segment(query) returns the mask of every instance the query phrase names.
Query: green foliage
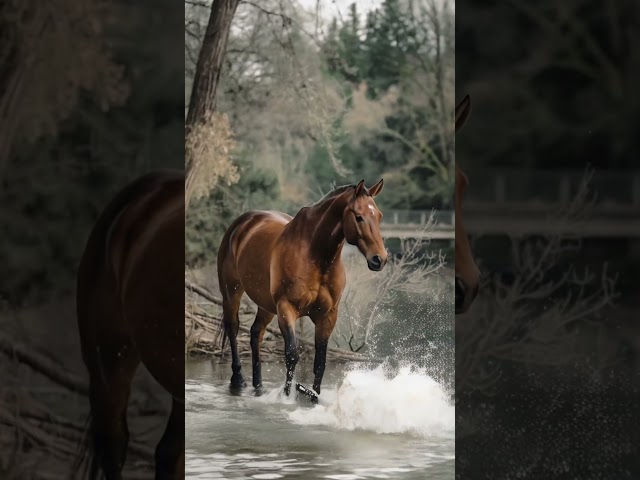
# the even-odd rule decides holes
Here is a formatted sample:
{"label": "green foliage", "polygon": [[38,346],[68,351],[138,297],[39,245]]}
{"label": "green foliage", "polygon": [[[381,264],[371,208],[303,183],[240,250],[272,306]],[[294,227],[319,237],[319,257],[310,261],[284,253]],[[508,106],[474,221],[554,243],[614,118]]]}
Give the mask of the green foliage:
{"label": "green foliage", "polygon": [[[140,3],[157,8],[157,4],[146,0],[132,5],[119,2],[117,12],[127,15],[128,22],[117,22],[104,39],[111,45],[117,45],[109,55],[129,73],[124,78],[130,93],[124,105],[104,113],[97,98],[89,93],[81,95],[67,119],[56,124],[55,134],[14,144],[0,183],[0,263],[4,277],[0,283],[0,300],[14,306],[41,303],[74,290],[77,267],[90,231],[99,215],[117,192],[137,176],[156,168],[183,168],[183,98],[174,86],[183,76],[182,58],[174,57],[175,63],[167,63],[167,44],[176,41],[167,32],[166,20],[149,24],[148,12]],[[59,70],[51,70],[51,75],[60,75],[59,82],[66,81]],[[31,101],[20,97],[17,102]],[[77,56],[78,50],[70,53]]]}
{"label": "green foliage", "polygon": [[[312,39],[302,29],[302,17],[278,4],[267,2],[265,8],[281,11],[295,20],[284,28],[280,18],[248,6],[236,17],[237,27],[230,37],[226,66],[218,94],[220,110],[228,114],[238,149],[234,161],[240,165],[240,183],[232,187],[220,186],[207,199],[195,203],[187,219],[187,263],[197,265],[213,261],[222,234],[236,216],[251,208],[282,210],[293,214],[302,206],[318,199],[334,185],[354,183],[364,178],[368,186],[384,177],[386,189],[377,201],[382,208],[417,209],[450,208],[453,189],[453,26],[453,12],[440,6],[440,2],[415,5],[409,0],[384,0],[378,8],[363,16],[353,3],[343,21],[335,19],[329,24],[325,38]],[[441,42],[435,42],[437,29]],[[347,171],[339,171],[338,162]],[[427,12],[426,8],[441,9]]]}
{"label": "green foliage", "polygon": [[186,221],[185,234],[185,263],[191,267],[198,267],[214,261],[221,241],[225,231],[238,215],[252,209],[264,209],[265,205],[276,205],[280,195],[277,177],[271,172],[265,170],[253,168],[251,160],[247,157],[235,159],[240,171],[240,179],[238,183],[229,187],[221,186],[214,190],[208,197],[195,200],[189,210]]}
{"label": "green foliage", "polygon": [[411,59],[420,56],[419,47],[416,41],[418,35],[416,29],[412,24],[411,15],[403,9],[398,0],[385,0],[379,9],[368,15],[365,38],[362,43],[364,80],[369,83],[371,95],[375,95],[388,90],[390,86],[400,84],[406,75],[410,75]]}
{"label": "green foliage", "polygon": [[[429,135],[430,130],[448,117],[439,112],[434,98],[425,98],[429,91],[426,86],[424,97],[416,103],[414,83],[428,80],[437,68],[444,70],[453,67],[453,56],[437,58],[425,47],[426,39],[431,33],[426,26],[421,24],[415,12],[398,0],[385,0],[379,8],[368,14],[365,28],[360,27],[355,4],[351,6],[349,19],[340,27],[335,19],[330,26],[328,37],[323,46],[322,53],[327,74],[339,80],[345,94],[349,95],[348,108],[355,109],[353,93],[362,83],[367,85],[366,95],[369,100],[381,100],[392,91],[397,92],[396,104],[383,114],[383,126],[358,142],[351,138],[343,123],[337,127],[341,131],[339,156],[353,176],[349,180],[364,178],[370,181],[384,175],[392,180],[380,201],[381,205],[391,208],[417,209],[450,207],[455,178],[450,173],[453,161],[436,170],[425,158],[444,159],[448,154],[452,160],[453,145],[450,140],[445,141],[437,135]],[[326,150],[322,145],[317,145],[309,159],[308,172],[325,184],[331,176],[340,183],[348,179],[337,176],[325,167],[330,164]],[[371,112],[365,111],[360,115],[367,116]],[[428,66],[437,60],[441,64]],[[445,43],[452,43],[452,39],[445,39]],[[417,161],[410,160],[417,156]]]}
{"label": "green foliage", "polygon": [[[636,151],[640,148],[640,136],[636,135],[640,98],[637,94],[637,49],[640,39],[640,29],[636,28],[639,4],[634,0],[615,1],[615,8],[602,8],[603,4],[593,0],[576,0],[568,3],[545,0],[535,2],[515,1],[508,9],[495,2],[476,2],[473,14],[461,15],[457,23],[459,33],[456,80],[462,86],[461,94],[470,92],[475,103],[483,106],[483,118],[491,118],[491,122],[470,122],[465,129],[465,141],[460,143],[458,151],[465,160],[465,169],[471,172],[493,167],[560,169],[567,168],[583,170],[588,164],[595,168],[637,169]],[[476,17],[491,18],[491,21],[475,21]]]}

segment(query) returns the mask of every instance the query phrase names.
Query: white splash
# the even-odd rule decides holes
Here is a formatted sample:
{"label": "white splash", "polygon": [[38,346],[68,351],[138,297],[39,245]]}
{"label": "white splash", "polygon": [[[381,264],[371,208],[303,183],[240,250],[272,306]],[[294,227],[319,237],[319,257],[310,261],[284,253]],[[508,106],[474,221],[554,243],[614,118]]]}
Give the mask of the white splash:
{"label": "white splash", "polygon": [[442,435],[449,436],[454,433],[455,423],[455,407],[449,402],[449,396],[443,387],[427,374],[413,371],[409,368],[402,368],[394,378],[388,378],[382,366],[374,370],[365,371],[359,370],[349,371],[337,391],[322,391],[320,404],[312,408],[298,408],[288,414],[291,421],[301,425],[324,425],[347,430],[364,430],[378,433],[397,434],[401,433],[421,436]]}
{"label": "white splash", "polygon": [[284,384],[276,388],[270,390],[266,393],[261,396],[256,398],[259,403],[274,404],[285,404],[292,405],[296,404],[295,393],[295,383],[291,386],[292,393],[290,396],[286,396],[284,392]]}

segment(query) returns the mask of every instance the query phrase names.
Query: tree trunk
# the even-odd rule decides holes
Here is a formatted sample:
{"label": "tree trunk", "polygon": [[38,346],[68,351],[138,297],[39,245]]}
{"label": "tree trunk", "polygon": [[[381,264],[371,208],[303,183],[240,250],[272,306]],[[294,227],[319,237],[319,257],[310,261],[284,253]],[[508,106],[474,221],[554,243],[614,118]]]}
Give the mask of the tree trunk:
{"label": "tree trunk", "polygon": [[[216,101],[216,93],[226,51],[232,21],[240,0],[213,0],[208,24],[199,55],[194,78],[185,127],[185,135],[189,134],[191,127],[204,120],[207,114],[215,111]],[[185,152],[187,156],[186,161],[185,213],[188,207],[198,173],[189,158],[189,153]]]}

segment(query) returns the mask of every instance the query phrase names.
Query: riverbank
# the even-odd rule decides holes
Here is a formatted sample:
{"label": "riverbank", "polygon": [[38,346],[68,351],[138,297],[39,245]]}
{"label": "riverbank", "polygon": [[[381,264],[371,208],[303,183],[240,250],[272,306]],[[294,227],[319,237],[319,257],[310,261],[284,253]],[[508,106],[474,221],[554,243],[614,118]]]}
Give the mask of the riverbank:
{"label": "riverbank", "polygon": [[[42,479],[61,478],[72,478],[71,469],[78,458],[86,461],[87,447],[86,429],[89,410],[88,377],[81,356],[73,295],[69,295],[47,305],[0,312],[0,375],[3,381],[0,397],[0,478],[8,480],[22,478]],[[170,398],[141,364],[134,378],[128,411],[129,427],[131,438],[124,471],[125,478],[144,479],[153,476],[153,452],[164,430],[171,403]],[[51,331],[67,333],[63,335],[52,335]]]}

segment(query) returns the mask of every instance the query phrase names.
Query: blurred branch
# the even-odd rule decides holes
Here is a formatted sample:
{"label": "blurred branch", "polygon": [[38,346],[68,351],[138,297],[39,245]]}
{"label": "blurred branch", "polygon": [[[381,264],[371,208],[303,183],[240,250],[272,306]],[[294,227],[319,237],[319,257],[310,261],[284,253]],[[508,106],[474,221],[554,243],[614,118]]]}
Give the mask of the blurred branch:
{"label": "blurred branch", "polygon": [[[382,272],[370,272],[357,258],[349,257],[344,260],[348,278],[341,305],[341,318],[347,317],[347,332],[339,329],[334,333],[343,339],[350,348],[360,350],[369,344],[370,335],[378,322],[378,318],[383,307],[394,302],[394,293],[403,292],[415,298],[426,299],[425,291],[432,276],[444,267],[446,261],[440,252],[425,252],[430,242],[429,233],[433,231],[436,222],[432,213],[425,226],[416,232],[416,241],[402,241],[400,259],[392,258]],[[338,324],[343,326],[345,321]]]}
{"label": "blurred branch", "polygon": [[73,392],[88,395],[88,388],[87,383],[76,376],[67,372],[62,368],[57,368],[52,359],[31,350],[23,345],[17,344],[14,340],[10,340],[6,338],[0,337],[0,352],[7,356],[16,360],[28,366],[39,373],[47,377],[55,383],[64,387]]}
{"label": "blurred branch", "polygon": [[[607,55],[586,26],[580,20],[577,11],[580,5],[575,6],[573,10],[569,4],[558,4],[555,10],[546,14],[538,7],[521,0],[508,0],[512,5],[540,27],[553,35],[556,46],[564,45],[571,56],[566,60],[555,60],[560,65],[564,65],[589,76],[604,86],[612,98],[620,99],[623,94],[622,82],[619,70]],[[580,58],[581,52],[591,57],[599,68],[584,59]]]}
{"label": "blurred branch", "polygon": [[265,8],[249,0],[241,0],[241,3],[252,6],[263,13],[267,15],[274,16],[281,18],[283,26],[287,26],[293,24],[293,19],[282,12],[276,12]]}

